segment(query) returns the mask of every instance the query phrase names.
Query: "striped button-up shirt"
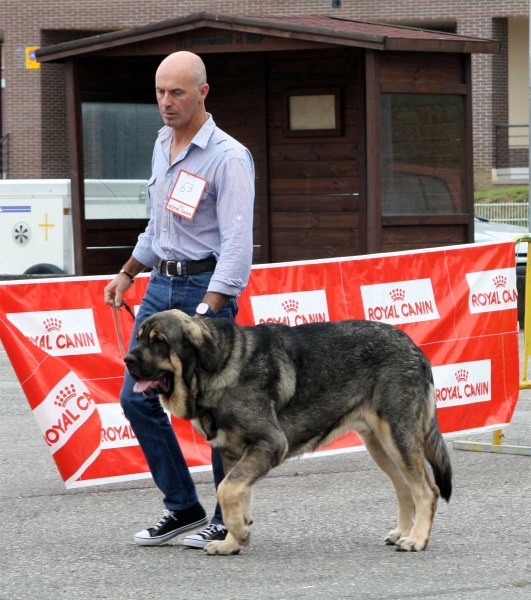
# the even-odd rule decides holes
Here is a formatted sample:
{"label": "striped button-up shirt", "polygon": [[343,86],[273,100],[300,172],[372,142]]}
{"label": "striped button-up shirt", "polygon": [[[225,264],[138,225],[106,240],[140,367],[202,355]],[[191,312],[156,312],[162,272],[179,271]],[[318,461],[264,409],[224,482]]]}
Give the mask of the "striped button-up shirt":
{"label": "striped button-up shirt", "polygon": [[[254,184],[254,166],[251,154],[244,146],[218,128],[209,114],[208,119],[189,144],[172,163],[170,157],[173,132],[167,125],[160,130],[154,149],[152,164],[152,176],[148,183],[148,190],[151,207],[150,219],[147,228],[139,237],[132,256],[146,266],[154,266],[158,259],[169,260],[201,260],[213,255],[219,260],[207,290],[237,297],[247,284],[252,261],[252,243]],[[166,209],[166,205],[181,169],[206,180],[206,184],[199,204],[192,220],[185,219]]]}

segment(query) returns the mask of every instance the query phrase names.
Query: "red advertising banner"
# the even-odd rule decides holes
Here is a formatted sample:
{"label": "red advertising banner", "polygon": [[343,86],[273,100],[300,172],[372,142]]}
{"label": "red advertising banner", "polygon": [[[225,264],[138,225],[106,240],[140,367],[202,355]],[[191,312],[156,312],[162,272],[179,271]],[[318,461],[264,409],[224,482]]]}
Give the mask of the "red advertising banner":
{"label": "red advertising banner", "polygon": [[[440,426],[444,434],[494,430],[509,424],[519,395],[519,378],[516,274],[513,242],[462,246],[360,257],[254,266],[248,286],[239,301],[238,323],[244,326],[276,321],[291,326],[314,322],[359,319],[386,321],[406,331],[432,362]],[[103,303],[103,291],[111,276],[3,282],[0,286],[0,337],[67,488],[149,477],[150,473],[135,436],[119,405],[119,396],[124,370],[121,348],[127,348],[134,321],[125,310],[115,311]],[[190,470],[210,469],[210,448],[189,423],[172,417],[172,422]],[[313,455],[364,449],[358,436],[350,433]],[[129,305],[138,308],[149,280],[147,274],[138,277],[126,296]]]}

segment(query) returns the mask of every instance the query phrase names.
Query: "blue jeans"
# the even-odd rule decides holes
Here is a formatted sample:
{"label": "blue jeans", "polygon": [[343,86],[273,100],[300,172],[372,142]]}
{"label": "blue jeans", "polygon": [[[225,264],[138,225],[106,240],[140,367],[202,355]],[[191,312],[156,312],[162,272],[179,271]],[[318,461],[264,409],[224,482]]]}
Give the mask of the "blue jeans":
{"label": "blue jeans", "polygon": [[[120,400],[125,415],[130,422],[144,454],[156,485],[164,494],[163,502],[168,510],[181,510],[190,508],[198,502],[196,489],[172,426],[157,397],[152,398],[133,392],[134,382],[126,369]],[[130,345],[130,350],[136,343],[136,332],[143,321],[151,315],[164,310],[177,308],[190,315],[194,315],[196,307],[202,301],[213,273],[207,272],[195,275],[168,277],[152,270],[150,281],[136,318]],[[224,475],[221,459],[219,452],[212,450],[213,473],[216,490]],[[230,299],[217,316],[235,320],[237,309],[236,299]],[[222,524],[221,508],[217,503],[212,523]]]}

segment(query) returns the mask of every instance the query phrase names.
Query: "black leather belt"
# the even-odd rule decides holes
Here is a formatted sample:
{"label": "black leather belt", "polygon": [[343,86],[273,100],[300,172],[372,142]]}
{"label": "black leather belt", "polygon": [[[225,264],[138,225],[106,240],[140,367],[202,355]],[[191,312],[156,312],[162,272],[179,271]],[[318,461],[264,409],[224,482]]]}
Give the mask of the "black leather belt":
{"label": "black leather belt", "polygon": [[214,272],[217,262],[215,256],[211,256],[206,259],[195,261],[185,261],[159,260],[156,267],[159,272],[168,276],[168,277],[179,276],[184,276],[202,273],[203,272]]}

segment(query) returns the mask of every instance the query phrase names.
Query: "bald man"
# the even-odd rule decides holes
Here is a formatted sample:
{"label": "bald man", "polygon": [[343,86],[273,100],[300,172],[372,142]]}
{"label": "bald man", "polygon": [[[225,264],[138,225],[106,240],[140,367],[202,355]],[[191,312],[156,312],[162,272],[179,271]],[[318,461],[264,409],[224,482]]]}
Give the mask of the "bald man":
{"label": "bald man", "polygon": [[[156,312],[177,308],[195,317],[222,317],[234,320],[237,313],[236,300],[248,282],[252,260],[252,234],[255,173],[252,156],[244,146],[218,128],[204,106],[209,89],[204,62],[197,55],[187,52],[177,52],[165,58],[156,71],[155,86],[157,100],[164,127],[159,130],[153,153],[152,172],[148,185],[151,213],[146,230],[140,234],[132,255],[103,293],[106,304],[121,307],[123,295],[133,283],[135,276],[147,268],[151,268],[150,280],[135,321],[130,348],[136,344],[136,333],[143,320]],[[164,514],[155,525],[137,533],[133,540],[140,545],[160,545],[180,534],[208,523],[173,429],[156,396],[148,397],[134,388],[135,384],[126,370],[120,400],[124,413],[129,420],[145,456],[156,484],[163,494]],[[225,539],[226,533],[218,503],[209,526],[199,533],[185,537],[183,545],[194,548],[203,548],[212,541]],[[220,455],[213,450],[212,461],[216,489],[224,476]]]}

